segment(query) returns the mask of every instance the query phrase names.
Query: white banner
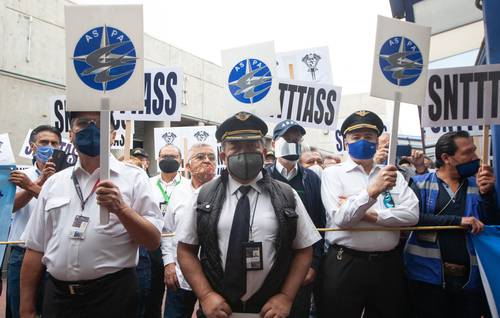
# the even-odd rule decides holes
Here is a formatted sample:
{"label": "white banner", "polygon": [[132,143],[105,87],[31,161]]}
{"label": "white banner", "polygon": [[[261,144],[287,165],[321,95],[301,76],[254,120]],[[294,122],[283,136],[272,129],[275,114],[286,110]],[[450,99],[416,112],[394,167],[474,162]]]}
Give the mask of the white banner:
{"label": "white banner", "polygon": [[279,84],[280,96],[280,102],[282,110],[281,116],[269,117],[265,120],[272,121],[280,121],[286,119],[290,119],[295,121],[306,127],[335,130],[340,110],[341,87],[322,84],[288,80],[281,79]]}
{"label": "white banner", "polygon": [[[50,125],[56,127],[61,133],[64,139],[69,140],[69,135],[70,127],[69,116],[67,115],[68,111],[65,110],[66,104],[66,98],[63,94],[58,96],[52,96],[50,99]],[[111,117],[113,129],[116,131],[116,136],[113,144],[110,149],[122,150],[124,146],[125,142],[126,120],[117,120],[113,117],[116,112],[111,112]],[[132,122],[132,136],[134,132],[134,125]]]}
{"label": "white banner", "polygon": [[429,70],[428,84],[428,88],[425,102],[422,108],[422,127],[436,127],[469,125],[500,124],[499,107],[499,96],[500,64],[468,67],[440,69]]}
{"label": "white banner", "polygon": [[91,111],[101,111],[101,98],[109,98],[109,110],[142,110],[144,80],[143,59],[143,14],[142,5],[89,6],[79,5],[65,6],[66,54],[66,88],[68,99],[68,110]]}
{"label": "white banner", "polygon": [[0,164],[11,164],[15,163],[15,158],[12,149],[10,141],[9,136],[7,133],[4,133],[0,134]]}
{"label": "white banner", "polygon": [[326,45],[325,47],[319,47],[276,54],[277,64],[277,73],[279,78],[318,83],[329,85],[333,84],[329,50]]}
{"label": "white banner", "polygon": [[144,109],[140,111],[114,111],[114,118],[120,120],[160,121],[181,121],[181,109],[183,82],[183,74],[181,68],[175,67],[169,68],[161,67],[163,68],[146,69],[144,76]]}
{"label": "white banner", "polygon": [[185,164],[190,147],[198,143],[204,143],[213,147],[214,151],[218,154],[218,144],[215,136],[216,126],[185,126],[183,127],[166,127],[154,128],[154,137],[155,157],[158,157],[159,152],[162,147],[168,144],[176,145],[180,149]]}
{"label": "white banner", "polygon": [[374,56],[371,91],[370,95],[385,99],[394,100],[396,91],[401,93],[401,102],[420,105],[424,102],[425,96],[426,78],[430,41],[431,28],[378,15],[377,32]]}
{"label": "white banner", "polygon": [[225,50],[221,52],[224,71],[224,78],[227,82],[227,88],[223,90],[225,97],[223,107],[228,116],[232,115],[240,111],[247,111],[262,116],[271,116],[280,112],[275,52],[274,49],[274,41],[248,46]]}

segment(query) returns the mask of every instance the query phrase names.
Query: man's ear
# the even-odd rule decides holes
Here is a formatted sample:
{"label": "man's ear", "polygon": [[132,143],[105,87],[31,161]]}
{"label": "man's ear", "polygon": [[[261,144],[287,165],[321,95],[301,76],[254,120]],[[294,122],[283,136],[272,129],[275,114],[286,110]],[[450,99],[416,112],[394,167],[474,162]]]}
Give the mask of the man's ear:
{"label": "man's ear", "polygon": [[223,151],[222,150],[219,154],[219,156],[222,162],[226,165],[227,165],[226,161],[227,157],[225,152]]}
{"label": "man's ear", "polygon": [[36,153],[35,152],[36,146],[34,143],[30,143],[30,146],[32,154]]}
{"label": "man's ear", "polygon": [[275,149],[275,140],[272,140],[271,144],[273,149]]}

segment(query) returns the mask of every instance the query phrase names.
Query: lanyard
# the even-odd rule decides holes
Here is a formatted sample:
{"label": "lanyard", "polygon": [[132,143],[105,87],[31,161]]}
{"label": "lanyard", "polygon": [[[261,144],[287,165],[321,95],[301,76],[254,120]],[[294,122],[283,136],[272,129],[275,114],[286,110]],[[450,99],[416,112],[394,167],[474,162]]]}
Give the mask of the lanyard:
{"label": "lanyard", "polygon": [[98,183],[99,183],[100,179],[97,180],[92,189],[90,193],[85,200],[83,197],[83,196],[81,188],[73,171],[72,176],[73,183],[76,191],[81,203],[81,208],[82,212],[83,212],[85,205],[94,192],[96,191]]}
{"label": "lanyard", "polygon": [[[167,205],[169,204],[170,199],[173,192],[173,189],[170,194],[167,193],[165,188],[164,190],[161,184],[161,176],[160,176],[157,181],[157,186],[162,194]],[[180,179],[175,182],[174,187],[178,185],[180,183],[181,179],[179,178]]]}

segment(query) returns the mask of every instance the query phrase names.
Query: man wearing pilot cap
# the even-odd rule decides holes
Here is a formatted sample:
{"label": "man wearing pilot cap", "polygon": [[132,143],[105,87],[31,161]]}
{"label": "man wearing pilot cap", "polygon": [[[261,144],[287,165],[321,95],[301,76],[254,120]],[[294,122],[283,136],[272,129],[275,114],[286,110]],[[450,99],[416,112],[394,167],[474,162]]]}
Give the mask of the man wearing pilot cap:
{"label": "man wearing pilot cap", "polygon": [[[350,114],[340,128],[350,157],[344,162],[325,169],[322,175],[321,194],[327,216],[326,228],[349,228],[378,227],[397,227],[414,225],[418,220],[418,199],[394,165],[380,166],[375,164],[373,158],[377,148],[378,138],[383,128],[382,120],[375,113],[363,110]],[[407,303],[403,265],[401,256],[397,249],[400,235],[399,231],[339,231],[325,233],[325,240],[330,247],[321,268],[319,281],[321,285],[320,317],[359,318],[364,310],[368,317],[406,317]]]}
{"label": "man wearing pilot cap", "polygon": [[233,313],[260,313],[262,317],[287,317],[296,294],[310,266],[312,258],[312,245],[321,238],[309,217],[297,193],[288,185],[271,178],[263,168],[265,151],[263,139],[268,130],[266,124],[259,118],[249,113],[240,112],[224,121],[216,131],[217,140],[222,143],[221,157],[227,168],[220,177],[209,182],[202,187],[190,213],[178,227],[178,259],[182,270],[197,296],[203,313],[202,317],[228,317]]}

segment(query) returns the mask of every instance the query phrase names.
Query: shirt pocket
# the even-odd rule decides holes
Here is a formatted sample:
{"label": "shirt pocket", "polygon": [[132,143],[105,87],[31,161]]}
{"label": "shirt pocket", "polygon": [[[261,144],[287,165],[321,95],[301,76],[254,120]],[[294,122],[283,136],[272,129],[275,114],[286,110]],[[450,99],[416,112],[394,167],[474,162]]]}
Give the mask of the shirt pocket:
{"label": "shirt pocket", "polygon": [[66,210],[65,213],[70,213],[73,211],[69,211],[69,206],[71,199],[68,197],[64,197],[58,196],[60,197],[49,198],[46,202],[44,210],[47,215],[47,218],[51,223],[54,231],[57,231],[58,226],[61,220],[62,216],[61,217],[62,210]]}

